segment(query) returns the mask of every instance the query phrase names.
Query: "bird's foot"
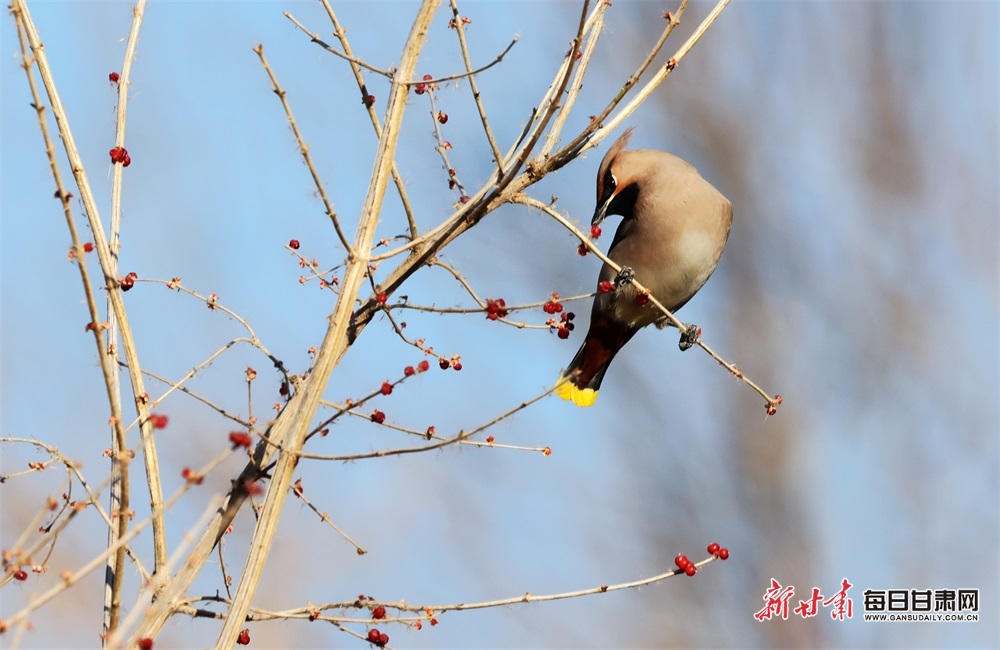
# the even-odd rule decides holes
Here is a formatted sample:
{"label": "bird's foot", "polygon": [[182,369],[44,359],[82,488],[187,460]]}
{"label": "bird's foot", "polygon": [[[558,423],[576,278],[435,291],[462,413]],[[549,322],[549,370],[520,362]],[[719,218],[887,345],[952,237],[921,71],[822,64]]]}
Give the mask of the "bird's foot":
{"label": "bird's foot", "polygon": [[614,281],[615,288],[618,289],[632,282],[635,278],[635,274],[632,268],[625,266],[623,266],[615,278]]}
{"label": "bird's foot", "polygon": [[681,334],[679,342],[679,347],[681,351],[686,351],[697,344],[701,335],[701,328],[694,324],[688,323],[684,323],[685,331]]}

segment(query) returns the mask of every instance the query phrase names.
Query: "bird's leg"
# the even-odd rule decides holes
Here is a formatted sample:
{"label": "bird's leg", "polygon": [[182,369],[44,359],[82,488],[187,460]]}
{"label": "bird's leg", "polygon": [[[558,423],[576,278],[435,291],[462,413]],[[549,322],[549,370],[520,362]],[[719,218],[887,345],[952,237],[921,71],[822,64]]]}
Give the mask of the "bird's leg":
{"label": "bird's leg", "polygon": [[615,277],[614,282],[615,288],[618,289],[630,283],[634,280],[635,276],[633,269],[624,265]]}
{"label": "bird's leg", "polygon": [[701,328],[692,323],[684,323],[685,331],[681,333],[680,339],[678,344],[681,351],[685,351],[696,345],[700,338],[701,332]]}

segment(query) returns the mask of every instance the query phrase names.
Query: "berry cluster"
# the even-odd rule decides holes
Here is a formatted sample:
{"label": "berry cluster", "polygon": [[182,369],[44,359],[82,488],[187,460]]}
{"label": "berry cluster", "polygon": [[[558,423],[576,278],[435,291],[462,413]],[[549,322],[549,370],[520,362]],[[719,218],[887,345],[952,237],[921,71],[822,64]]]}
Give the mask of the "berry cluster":
{"label": "berry cluster", "polygon": [[687,576],[694,576],[697,571],[697,567],[683,554],[678,554],[675,558],[675,563]]}
{"label": "berry cluster", "polygon": [[721,560],[728,560],[730,553],[728,549],[720,546],[717,542],[712,542],[707,548],[707,552],[717,557]]}
{"label": "berry cluster", "polygon": [[119,285],[122,291],[129,291],[134,285],[134,283],[138,276],[135,272],[130,272],[124,277],[119,280]]}
{"label": "berry cluster", "polygon": [[380,633],[376,627],[369,630],[367,636],[367,640],[378,647],[384,647],[388,643],[389,639],[388,635],[384,633]]}
{"label": "berry cluster", "polygon": [[[697,566],[692,562],[683,554],[678,554],[675,558],[675,564],[688,576],[694,576],[697,572]],[[707,546],[707,552],[721,560],[725,560],[729,558],[729,549],[720,546],[717,542],[713,542]]]}
{"label": "berry cluster", "polygon": [[159,414],[150,414],[148,419],[151,425],[156,429],[163,429],[167,427],[168,423],[168,416]]}
{"label": "berry cluster", "polygon": [[557,292],[553,292],[550,297],[550,300],[543,305],[543,310],[548,314],[555,314],[563,311],[563,305],[559,301],[559,295]]}
{"label": "berry cluster", "polygon": [[509,313],[505,306],[505,301],[502,297],[495,300],[488,298],[487,297],[486,318],[494,321],[500,318],[505,318]]}
{"label": "berry cluster", "polygon": [[130,157],[126,149],[122,147],[114,147],[109,152],[112,163],[120,163],[125,167],[129,166],[131,161]]}
{"label": "berry cluster", "polygon": [[449,361],[449,359],[441,358],[439,361],[439,366],[442,370],[446,370],[452,368],[457,371],[462,370],[461,360],[459,355],[453,355]]}
{"label": "berry cluster", "polygon": [[204,480],[203,476],[199,475],[189,468],[185,467],[181,472],[181,476],[189,483],[196,485],[201,485]]}
{"label": "berry cluster", "polygon": [[406,366],[404,369],[404,375],[408,377],[421,372],[424,372],[429,369],[429,363],[427,360],[423,360],[417,365],[416,369],[412,366]]}
{"label": "berry cluster", "polygon": [[[436,84],[418,83],[414,85],[414,94],[420,95],[425,94],[429,87],[431,91],[436,89]],[[432,75],[426,74],[422,77],[424,82],[431,81],[429,80],[433,79]]]}
{"label": "berry cluster", "polygon": [[[561,314],[559,323],[555,325],[557,332],[557,336],[561,339],[566,339],[569,337],[570,333],[575,327],[571,321],[575,318],[575,314],[571,312],[567,312],[562,314]],[[549,323],[551,327],[554,322],[554,319],[550,319]]]}

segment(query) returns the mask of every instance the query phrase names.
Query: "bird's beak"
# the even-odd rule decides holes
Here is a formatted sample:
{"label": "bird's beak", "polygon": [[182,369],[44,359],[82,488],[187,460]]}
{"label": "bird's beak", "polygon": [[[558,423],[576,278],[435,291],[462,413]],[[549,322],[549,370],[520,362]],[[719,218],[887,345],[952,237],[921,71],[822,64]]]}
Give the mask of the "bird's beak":
{"label": "bird's beak", "polygon": [[598,205],[592,219],[592,226],[598,226],[606,217],[608,208],[615,195],[614,193],[611,193]]}

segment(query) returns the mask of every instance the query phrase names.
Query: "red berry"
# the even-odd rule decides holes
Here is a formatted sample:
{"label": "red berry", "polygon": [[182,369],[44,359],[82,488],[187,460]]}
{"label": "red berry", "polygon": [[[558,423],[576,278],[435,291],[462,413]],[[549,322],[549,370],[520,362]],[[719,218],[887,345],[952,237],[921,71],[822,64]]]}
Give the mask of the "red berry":
{"label": "red berry", "polygon": [[690,564],[690,560],[686,556],[682,554],[678,554],[675,558],[675,563],[679,568],[683,569]]}
{"label": "red berry", "polygon": [[707,552],[710,554],[717,554],[720,550],[720,546],[718,543],[714,542],[707,547]]}
{"label": "red berry", "polygon": [[385,416],[384,412],[382,412],[376,409],[370,417],[372,421],[378,424],[383,424],[385,420]]}
{"label": "red berry", "polygon": [[164,415],[154,414],[149,415],[149,420],[153,427],[157,429],[163,429],[167,427],[168,421],[168,416]]}
{"label": "red berry", "polygon": [[381,386],[380,391],[382,395],[388,395],[392,393],[393,387],[391,383],[385,380]]}
{"label": "red berry", "polygon": [[19,581],[23,581],[27,580],[28,574],[22,569],[20,569],[13,574],[14,579]]}
{"label": "red berry", "polygon": [[721,548],[718,553],[718,556],[720,560],[726,560],[729,558],[730,554],[728,548]]}
{"label": "red berry", "polygon": [[250,645],[250,635],[248,629],[243,629],[240,633],[237,639],[236,643],[240,645]]}
{"label": "red berry", "polygon": [[298,250],[300,247],[300,243],[297,239],[293,239],[289,242],[288,246],[294,250]]}
{"label": "red berry", "polygon": [[450,367],[450,363],[447,359],[442,359],[439,361],[439,365],[441,369],[446,370]]}
{"label": "red berry", "polygon": [[379,635],[379,639],[377,645],[381,647],[383,647],[388,643],[389,639],[388,635],[386,633],[382,633]]}
{"label": "red berry", "polygon": [[437,115],[437,120],[442,124],[446,124],[448,121],[448,116],[446,113],[439,111]]}
{"label": "red berry", "polygon": [[229,440],[234,447],[240,447],[249,448],[252,443],[252,439],[250,435],[244,432],[237,431],[229,432]]}
{"label": "red berry", "polygon": [[438,624],[438,620],[435,618],[431,618],[430,620],[430,624],[433,626],[435,626]]}
{"label": "red berry", "polygon": [[118,163],[123,161],[126,154],[126,150],[121,147],[113,147],[109,152],[111,159],[112,163]]}
{"label": "red berry", "polygon": [[559,327],[557,330],[557,334],[558,338],[563,339],[567,339],[570,334],[570,330],[565,327]]}
{"label": "red berry", "polygon": [[413,375],[416,372],[413,366],[406,366],[404,369],[404,375],[408,377]]}
{"label": "red berry", "polygon": [[426,84],[419,83],[414,86],[414,90],[415,94],[420,95],[424,94],[426,91]]}
{"label": "red berry", "polygon": [[553,307],[554,308],[554,312],[558,313],[563,311],[564,307],[561,303],[555,303]]}
{"label": "red berry", "polygon": [[587,247],[582,243],[578,246],[578,253],[580,256],[584,256],[588,254],[589,251]]}
{"label": "red berry", "polygon": [[461,371],[462,369],[462,364],[459,362],[455,362],[457,363],[452,364],[452,368],[457,371]]}
{"label": "red berry", "polygon": [[127,167],[130,166],[131,160],[130,156],[126,153],[123,158],[122,161],[123,167]]}
{"label": "red berry", "polygon": [[378,643],[380,634],[377,628],[373,628],[368,631],[367,638],[369,642],[374,643]]}
{"label": "red berry", "polygon": [[649,294],[645,293],[637,293],[635,298],[636,302],[640,305],[644,305],[648,304],[649,300]]}
{"label": "red berry", "polygon": [[465,204],[469,202],[470,198],[468,195],[462,195],[459,200],[461,204]]}
{"label": "red berry", "polygon": [[377,295],[376,301],[380,304],[385,304],[387,301],[387,295],[385,292],[381,292]]}
{"label": "red berry", "polygon": [[425,81],[429,81],[433,79],[432,75],[428,74],[426,74],[421,78]]}
{"label": "red berry", "polygon": [[93,251],[94,249],[94,244],[90,242],[88,242],[83,245],[84,252],[89,253]]}
{"label": "red berry", "polygon": [[693,564],[688,564],[684,569],[685,574],[688,576],[694,576],[697,571],[697,567]]}
{"label": "red berry", "polygon": [[597,239],[602,235],[602,230],[600,226],[594,225],[591,229],[591,236],[593,239]]}
{"label": "red berry", "polygon": [[383,619],[386,615],[386,610],[384,606],[378,606],[373,610],[372,617],[374,619]]}
{"label": "red berry", "polygon": [[110,82],[116,83],[119,81],[120,77],[119,73],[115,72],[110,72],[109,77]]}
{"label": "red berry", "polygon": [[613,284],[609,281],[601,281],[598,286],[599,291],[606,293],[606,292],[610,292],[614,290]]}
{"label": "red berry", "polygon": [[423,372],[428,370],[429,368],[429,362],[425,359],[420,362],[417,367],[418,371],[419,372]]}
{"label": "red berry", "polygon": [[153,639],[148,637],[138,639],[137,643],[137,647],[141,650],[152,650],[153,646]]}

